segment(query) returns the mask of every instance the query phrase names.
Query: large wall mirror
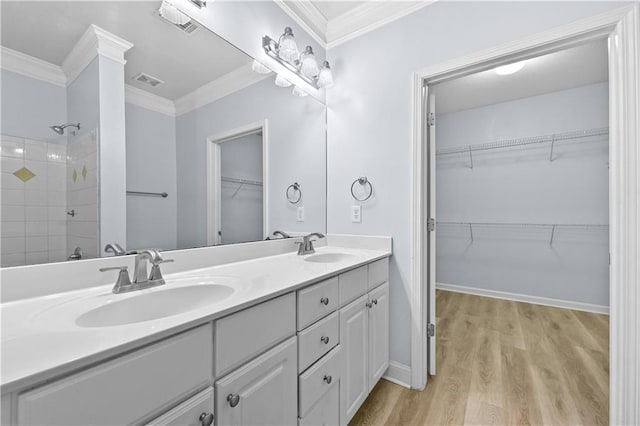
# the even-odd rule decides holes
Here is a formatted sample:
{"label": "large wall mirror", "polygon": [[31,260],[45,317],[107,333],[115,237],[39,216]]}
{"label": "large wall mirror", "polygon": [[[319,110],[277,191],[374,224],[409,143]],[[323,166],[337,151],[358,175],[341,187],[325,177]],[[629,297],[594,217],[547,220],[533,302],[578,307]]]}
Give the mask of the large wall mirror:
{"label": "large wall mirror", "polygon": [[[326,232],[326,106],[311,96],[295,96],[290,89],[274,85],[275,74],[260,74],[252,70],[252,58],[196,21],[175,14],[160,0],[135,2],[53,1],[40,2],[8,1],[1,2],[2,86],[1,146],[2,267],[91,258],[150,247],[165,250],[263,240],[276,230]],[[116,60],[120,50],[124,60]]]}

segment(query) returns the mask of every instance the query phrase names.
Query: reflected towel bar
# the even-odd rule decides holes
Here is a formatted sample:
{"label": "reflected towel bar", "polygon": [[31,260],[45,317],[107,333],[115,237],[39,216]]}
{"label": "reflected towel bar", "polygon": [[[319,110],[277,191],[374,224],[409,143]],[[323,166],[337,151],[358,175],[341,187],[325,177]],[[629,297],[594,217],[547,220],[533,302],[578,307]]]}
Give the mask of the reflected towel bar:
{"label": "reflected towel bar", "polygon": [[127,196],[128,195],[143,196],[156,197],[160,197],[164,198],[168,197],[168,193],[167,192],[163,192],[159,193],[153,192],[132,191],[126,191]]}

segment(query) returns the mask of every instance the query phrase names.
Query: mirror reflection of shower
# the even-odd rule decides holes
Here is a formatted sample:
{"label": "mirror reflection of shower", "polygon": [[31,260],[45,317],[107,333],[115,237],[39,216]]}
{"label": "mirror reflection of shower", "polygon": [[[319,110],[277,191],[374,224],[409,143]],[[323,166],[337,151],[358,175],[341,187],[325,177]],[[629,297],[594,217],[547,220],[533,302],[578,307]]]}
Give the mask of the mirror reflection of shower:
{"label": "mirror reflection of shower", "polygon": [[[70,127],[75,127],[79,132],[80,128],[80,123],[75,124],[71,123],[66,124],[50,126],[51,129],[55,132],[60,135],[64,135],[65,129],[65,128]],[[72,131],[72,135],[75,135],[76,130]]]}

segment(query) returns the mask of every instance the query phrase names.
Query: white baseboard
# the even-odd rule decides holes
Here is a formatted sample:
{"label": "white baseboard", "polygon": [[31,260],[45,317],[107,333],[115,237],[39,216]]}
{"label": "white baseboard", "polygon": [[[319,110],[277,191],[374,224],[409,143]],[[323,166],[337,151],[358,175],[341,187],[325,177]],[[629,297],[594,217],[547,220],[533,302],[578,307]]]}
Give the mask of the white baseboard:
{"label": "white baseboard", "polygon": [[586,303],[541,297],[522,294],[483,289],[479,288],[443,283],[436,283],[436,289],[438,289],[455,292],[471,294],[481,296],[508,300],[549,306],[609,315],[609,307],[607,306],[590,304]]}
{"label": "white baseboard", "polygon": [[394,383],[407,388],[411,388],[411,371],[410,367],[401,363],[394,361],[390,361],[388,368],[382,378]]}

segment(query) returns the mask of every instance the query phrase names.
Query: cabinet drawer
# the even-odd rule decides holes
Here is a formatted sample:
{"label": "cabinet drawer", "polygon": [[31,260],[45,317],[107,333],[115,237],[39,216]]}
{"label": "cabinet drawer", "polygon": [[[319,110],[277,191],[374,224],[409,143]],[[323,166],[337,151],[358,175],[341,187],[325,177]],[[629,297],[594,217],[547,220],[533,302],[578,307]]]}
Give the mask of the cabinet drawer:
{"label": "cabinet drawer", "polygon": [[326,392],[340,380],[340,345],[338,345],[320,360],[299,377],[299,412],[300,418],[304,418],[310,409]]}
{"label": "cabinet drawer", "polygon": [[364,266],[344,273],[339,276],[339,298],[340,306],[343,306],[359,297],[367,292],[367,266]]}
{"label": "cabinet drawer", "polygon": [[[209,418],[213,421],[214,403],[214,389],[210,387],[203,391],[171,410],[147,424],[147,426],[179,426],[183,425],[187,426],[201,426],[208,423],[202,423]],[[203,416],[203,420],[199,419]]]}
{"label": "cabinet drawer", "polygon": [[368,275],[368,290],[371,290],[389,280],[389,262],[388,257],[369,264]]}
{"label": "cabinet drawer", "polygon": [[297,418],[296,408],[297,354],[296,347],[298,338],[292,337],[274,348],[216,382],[216,426],[233,425],[295,425]]}
{"label": "cabinet drawer", "polygon": [[163,407],[179,401],[210,384],[212,380],[212,327],[207,324],[78,373],[66,378],[21,394],[18,398],[18,424],[101,425],[140,423],[156,413]]}
{"label": "cabinet drawer", "polygon": [[299,419],[299,426],[337,426],[339,423],[339,383],[331,384],[331,389],[316,403],[304,417]]}
{"label": "cabinet drawer", "polygon": [[300,332],[298,336],[299,340],[298,350],[299,372],[306,370],[311,365],[339,343],[339,312],[334,313]]}
{"label": "cabinet drawer", "polygon": [[338,277],[330,279],[298,291],[297,293],[298,301],[298,316],[297,329],[301,330],[333,311],[338,307]]}
{"label": "cabinet drawer", "polygon": [[294,292],[288,294],[220,319],[215,324],[215,368],[216,376],[220,376],[253,358],[279,342],[295,334],[295,319],[296,311]]}

